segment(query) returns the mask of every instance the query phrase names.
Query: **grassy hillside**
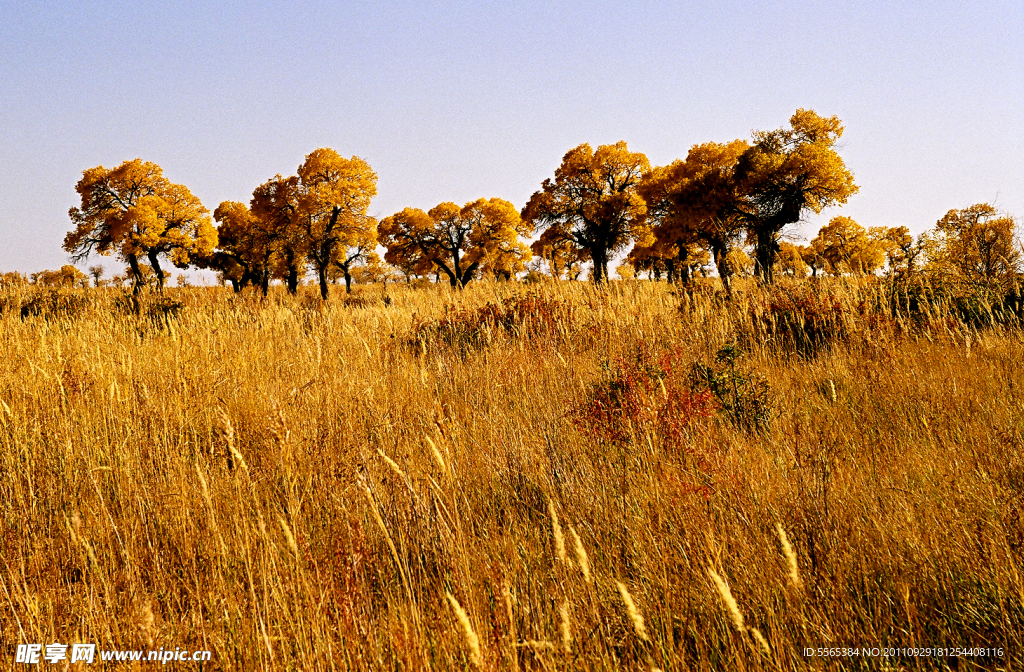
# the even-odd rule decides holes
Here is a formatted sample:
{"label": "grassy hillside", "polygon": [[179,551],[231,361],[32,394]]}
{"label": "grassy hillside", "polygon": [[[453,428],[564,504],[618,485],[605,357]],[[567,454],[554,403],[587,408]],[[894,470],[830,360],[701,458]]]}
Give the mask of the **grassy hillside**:
{"label": "grassy hillside", "polygon": [[[730,302],[708,285],[674,293],[663,283],[617,282],[604,291],[578,282],[532,286],[479,283],[458,294],[439,286],[366,288],[349,298],[234,295],[223,289],[171,289],[162,302],[147,296],[138,312],[113,289],[49,295],[5,295],[0,316],[0,513],[0,634],[6,643],[95,642],[101,648],[212,649],[215,670],[325,669],[802,669],[824,665],[801,655],[804,647],[1003,647],[1007,663],[1024,655],[1024,379],[1022,331],[1014,325],[986,326],[984,307],[970,318],[938,302],[892,300],[881,285],[826,281],[761,290],[742,286]],[[881,660],[854,659],[847,666],[879,667]],[[933,657],[902,665],[941,666]]]}

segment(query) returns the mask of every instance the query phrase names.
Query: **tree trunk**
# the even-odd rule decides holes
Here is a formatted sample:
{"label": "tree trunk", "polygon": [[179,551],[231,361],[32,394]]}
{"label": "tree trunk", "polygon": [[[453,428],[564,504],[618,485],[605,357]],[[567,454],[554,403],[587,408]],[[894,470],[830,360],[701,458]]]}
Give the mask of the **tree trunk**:
{"label": "tree trunk", "polygon": [[329,284],[327,276],[327,265],[318,265],[317,269],[320,291],[321,297],[323,301],[327,301],[329,294]]}
{"label": "tree trunk", "polygon": [[719,243],[712,245],[712,251],[721,281],[725,290],[730,297],[731,295],[731,271],[727,260],[728,246]]}
{"label": "tree trunk", "polygon": [[352,286],[352,277],[347,266],[343,267],[346,290],[346,293],[350,294],[352,291],[351,284]]}
{"label": "tree trunk", "polygon": [[774,251],[778,246],[771,234],[765,231],[759,231],[757,237],[757,242],[755,250],[755,274],[763,284],[770,285],[773,281]]}
{"label": "tree trunk", "polygon": [[779,211],[770,217],[755,222],[754,231],[756,239],[755,260],[755,272],[763,284],[772,284],[774,277],[774,268],[776,257],[779,251],[778,238],[785,226],[799,221],[800,216],[805,204],[805,198],[801,195],[797,195],[786,200]]}
{"label": "tree trunk", "polygon": [[160,266],[157,252],[151,251],[147,255],[155,275],[158,291],[162,294],[164,287],[164,283],[165,275]]}
{"label": "tree trunk", "polygon": [[464,287],[462,270],[461,269],[459,254],[459,250],[456,248],[453,252],[453,262],[452,267],[453,273],[451,277],[451,286],[454,288],[461,289]]}
{"label": "tree trunk", "polygon": [[690,255],[687,246],[679,245],[677,256],[675,261],[678,265],[679,269],[679,280],[681,284],[689,284],[691,277],[689,259]]}
{"label": "tree trunk", "polygon": [[293,295],[297,294],[298,280],[298,266],[295,259],[295,251],[287,247],[285,251],[286,283],[288,293]]}
{"label": "tree trunk", "polygon": [[132,295],[136,296],[141,292],[142,286],[142,276],[138,261],[137,256],[133,254],[128,254],[127,258],[133,277]]}
{"label": "tree trunk", "polygon": [[606,250],[602,247],[595,247],[590,250],[593,263],[593,282],[598,285],[606,283],[608,278]]}

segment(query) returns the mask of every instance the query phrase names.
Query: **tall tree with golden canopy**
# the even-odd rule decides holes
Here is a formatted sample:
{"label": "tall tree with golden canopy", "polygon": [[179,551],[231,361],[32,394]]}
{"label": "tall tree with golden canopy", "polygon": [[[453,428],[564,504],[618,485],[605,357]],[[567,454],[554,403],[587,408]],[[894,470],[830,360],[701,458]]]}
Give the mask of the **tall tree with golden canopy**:
{"label": "tall tree with golden canopy", "polygon": [[565,241],[588,253],[594,265],[592,279],[596,284],[608,281],[608,263],[612,255],[628,246],[638,235],[647,207],[645,201],[636,191],[642,176],[651,169],[645,154],[629,152],[626,142],[621,141],[613,145],[599,146],[595,152],[589,144],[582,144],[565,154],[553,180],[545,179],[539,191],[535,192],[522,211],[522,219],[532,227],[544,229],[549,246]]}
{"label": "tall tree with golden canopy", "polygon": [[790,120],[790,128],[755,132],[753,146],[740,158],[736,170],[737,187],[741,197],[736,206],[744,217],[755,244],[755,266],[758,277],[765,283],[772,283],[775,258],[779,248],[778,242],[786,226],[798,222],[806,211],[819,213],[826,207],[844,204],[858,189],[853,176],[837,153],[836,146],[844,130],[838,117],[822,117],[811,110],[798,109]]}
{"label": "tall tree with golden canopy", "polygon": [[226,280],[230,281],[236,292],[250,285],[257,285],[266,295],[273,268],[271,261],[274,251],[274,247],[264,222],[255,216],[249,206],[236,201],[224,201],[214,210],[214,219],[218,224],[218,247],[205,262],[206,266],[218,270]]}
{"label": "tall tree with golden canopy", "polygon": [[647,199],[656,224],[653,228],[655,238],[664,246],[677,246],[677,253],[697,254],[694,243],[704,247],[710,252],[726,292],[731,292],[732,269],[728,261],[729,253],[746,225],[746,221],[738,206],[741,198],[737,188],[735,173],[739,159],[750,147],[745,141],[738,140],[728,143],[711,142],[693,146],[685,159],[647,173],[639,191]]}
{"label": "tall tree with golden canopy", "polygon": [[476,200],[460,207],[450,202],[441,203],[427,212],[414,208],[407,208],[381,221],[378,229],[381,244],[387,247],[386,261],[397,266],[410,266],[428,270],[432,264],[447,276],[452,287],[461,288],[470,282],[480,268],[509,271],[514,265],[514,257],[524,253],[517,246],[519,236],[527,233],[528,229],[511,202],[498,198]]}
{"label": "tall tree with golden canopy", "polygon": [[[299,210],[301,190],[298,176],[282,177],[279,173],[254,189],[249,208],[253,214],[259,251],[273,268],[273,272],[263,277],[269,282],[270,275],[284,280],[289,294],[296,294],[300,276],[303,271],[307,241],[304,237],[299,222]],[[263,282],[262,287],[265,294],[267,285]]]}
{"label": "tall tree with golden canopy", "polygon": [[988,203],[980,203],[961,210],[951,209],[938,221],[931,235],[929,265],[931,270],[941,272],[943,276],[966,287],[990,294],[1006,291],[1019,280],[1024,267],[1016,220],[1011,216],[1001,213]]}
{"label": "tall tree with golden canopy", "polygon": [[110,170],[100,166],[85,171],[76,188],[81,198],[81,205],[70,209],[69,216],[76,227],[65,236],[63,248],[77,260],[83,260],[94,252],[103,255],[115,254],[128,263],[133,277],[133,293],[138,293],[144,285],[140,257],[148,259],[155,275],[158,288],[162,289],[166,275],[160,264],[160,257],[168,257],[178,268],[185,268],[197,257],[208,255],[217,244],[217,235],[212,225],[209,212],[185,186],[168,181],[157,164],[134,158]]}
{"label": "tall tree with golden canopy", "polygon": [[329,291],[328,269],[334,265],[343,272],[346,282],[346,291],[351,292],[351,267],[376,247],[377,222],[367,214],[371,199],[376,195],[377,176],[366,161],[358,157],[344,158],[331,148],[320,148],[307,155],[298,172],[302,192],[299,201],[299,220],[306,243],[306,255],[318,278],[322,299],[327,300]]}

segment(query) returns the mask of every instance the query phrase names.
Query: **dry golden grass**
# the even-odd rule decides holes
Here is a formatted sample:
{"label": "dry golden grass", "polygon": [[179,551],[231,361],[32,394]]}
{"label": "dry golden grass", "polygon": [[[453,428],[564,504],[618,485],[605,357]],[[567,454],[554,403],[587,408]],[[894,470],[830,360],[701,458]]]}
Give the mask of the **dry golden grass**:
{"label": "dry golden grass", "polygon": [[[801,655],[804,647],[1003,646],[1009,667],[1021,663],[1024,626],[1024,372],[1019,328],[975,329],[933,306],[920,317],[877,320],[860,303],[877,289],[835,283],[842,334],[815,355],[766,339],[763,295],[749,287],[728,303],[708,289],[677,297],[663,284],[635,282],[599,290],[576,282],[541,287],[478,283],[458,295],[442,287],[389,287],[386,306],[378,288],[363,288],[364,305],[274,294],[267,300],[217,289],[169,290],[185,306],[171,318],[134,315],[111,293],[91,292],[75,310],[23,317],[15,309],[0,313],[0,510],[0,632],[5,643],[91,641],[101,648],[211,648],[215,670],[423,669],[804,669],[824,666]],[[581,432],[566,414],[587,398],[605,363],[630,354],[641,343],[705,364],[736,337],[745,351],[737,366],[766,378],[774,409],[767,431],[740,428],[722,416],[686,427],[685,447],[639,424],[630,443],[610,443]],[[528,291],[560,305],[548,315],[487,324],[471,337],[421,327],[449,315],[462,320],[485,305]],[[882,661],[854,660],[846,666],[876,669]],[[942,661],[922,658],[907,667],[941,667]]]}

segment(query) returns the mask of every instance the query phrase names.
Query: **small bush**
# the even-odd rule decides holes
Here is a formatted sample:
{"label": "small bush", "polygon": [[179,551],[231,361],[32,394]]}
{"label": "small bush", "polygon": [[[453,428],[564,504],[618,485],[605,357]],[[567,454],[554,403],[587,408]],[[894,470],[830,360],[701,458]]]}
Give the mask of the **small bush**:
{"label": "small bush", "polygon": [[161,295],[151,298],[146,295],[134,295],[127,291],[119,294],[113,301],[114,310],[123,314],[147,319],[156,326],[161,327],[165,326],[170,320],[177,319],[185,306],[183,302],[170,297]]}
{"label": "small bush", "polygon": [[81,294],[58,290],[48,290],[39,292],[22,301],[20,307],[20,314],[23,319],[30,317],[42,317],[46,319],[61,318],[77,318],[90,303],[89,297]]}
{"label": "small bush", "polygon": [[5,294],[0,296],[0,314],[10,311],[11,312],[20,312],[22,301],[19,295]]}
{"label": "small bush", "polygon": [[446,314],[438,320],[428,320],[415,318],[409,344],[419,349],[437,343],[464,350],[489,343],[495,333],[501,332],[517,338],[536,339],[542,337],[558,337],[566,333],[567,326],[574,322],[574,312],[572,306],[564,302],[531,293],[507,298],[499,303],[490,302],[475,310],[446,306]]}
{"label": "small bush", "polygon": [[365,297],[358,295],[347,295],[341,300],[341,304],[346,307],[355,308],[364,308],[370,305],[370,303]]}
{"label": "small bush", "polygon": [[752,303],[750,321],[753,333],[742,333],[748,343],[763,340],[789,351],[812,357],[840,341],[845,341],[850,335],[851,310],[830,292],[808,283],[794,284],[780,284],[772,288],[765,297]]}
{"label": "small bush", "polygon": [[184,307],[184,303],[166,296],[162,296],[151,303],[146,307],[147,314],[152,320],[163,323],[171,319],[177,318]]}
{"label": "small bush", "polygon": [[655,357],[643,343],[632,358],[618,358],[613,364],[605,363],[603,367],[604,377],[592,387],[587,399],[569,412],[568,416],[575,427],[582,432],[596,438],[617,443],[630,443],[645,435],[652,435],[664,441],[668,447],[689,451],[688,431],[696,421],[713,417],[719,408],[711,392],[690,389],[681,375],[679,351],[664,352]]}
{"label": "small bush", "polygon": [[718,351],[713,365],[695,364],[693,368],[692,385],[695,390],[712,394],[721,407],[723,414],[727,416],[735,426],[750,431],[760,432],[766,429],[770,423],[772,411],[769,385],[763,377],[739,370],[735,364],[742,354],[734,344],[727,344]]}
{"label": "small bush", "polygon": [[1020,286],[1015,284],[1002,294],[979,291],[965,291],[949,283],[942,282],[940,278],[930,278],[927,283],[907,280],[895,280],[886,287],[885,298],[887,313],[907,317],[915,327],[925,326],[930,319],[940,315],[949,317],[962,324],[976,329],[1001,324],[1019,324],[1024,321],[1024,292]]}

